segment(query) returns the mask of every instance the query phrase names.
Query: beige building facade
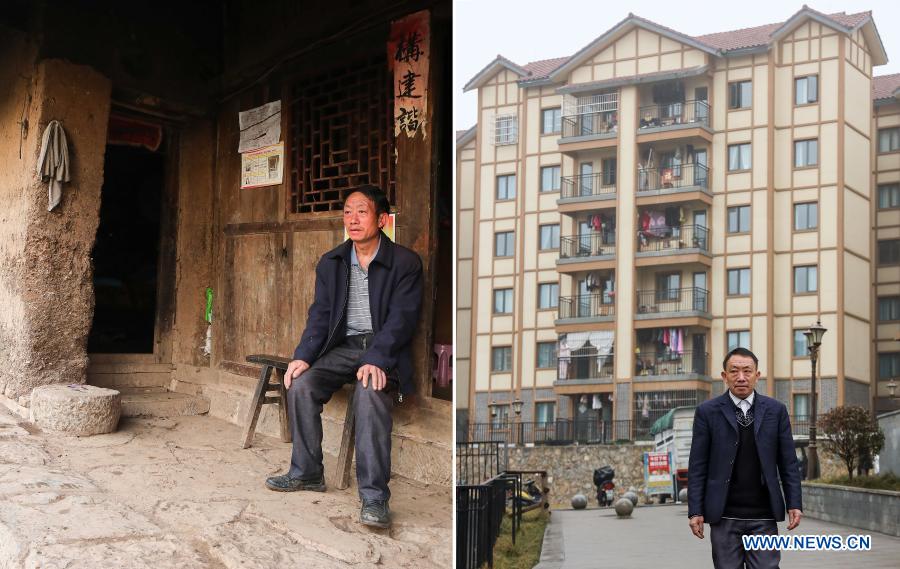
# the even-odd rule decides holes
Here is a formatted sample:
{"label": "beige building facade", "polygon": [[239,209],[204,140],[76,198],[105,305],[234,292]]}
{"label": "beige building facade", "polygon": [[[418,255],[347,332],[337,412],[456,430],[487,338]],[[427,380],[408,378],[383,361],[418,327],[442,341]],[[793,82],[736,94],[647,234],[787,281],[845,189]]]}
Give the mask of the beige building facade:
{"label": "beige building facade", "polygon": [[632,14],[571,57],[519,65],[499,56],[466,85],[478,93],[478,124],[457,137],[458,299],[457,398],[461,423],[499,423],[516,417],[513,400],[523,401],[519,419],[536,429],[553,420],[575,420],[615,429],[607,438],[645,438],[653,422],[674,407],[696,404],[721,392],[720,363],[728,350],[741,344],[760,357],[759,391],[782,400],[800,421],[809,413],[810,364],[802,331],[818,320],[827,328],[819,364],[819,410],[850,403],[870,408],[889,376],[900,370],[900,188],[900,154],[893,138],[900,121],[897,98],[872,71],[887,58],[870,13],[825,15],[805,7],[785,22],[692,38]]}

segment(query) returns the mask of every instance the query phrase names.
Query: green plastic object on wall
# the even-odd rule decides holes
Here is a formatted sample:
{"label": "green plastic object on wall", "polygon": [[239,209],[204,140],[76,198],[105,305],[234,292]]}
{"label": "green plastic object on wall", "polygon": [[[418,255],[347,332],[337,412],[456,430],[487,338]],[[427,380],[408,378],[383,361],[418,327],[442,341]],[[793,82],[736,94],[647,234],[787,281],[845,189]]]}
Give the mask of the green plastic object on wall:
{"label": "green plastic object on wall", "polygon": [[207,323],[211,324],[212,318],[213,294],[213,289],[207,286],[206,291],[206,298],[205,319]]}

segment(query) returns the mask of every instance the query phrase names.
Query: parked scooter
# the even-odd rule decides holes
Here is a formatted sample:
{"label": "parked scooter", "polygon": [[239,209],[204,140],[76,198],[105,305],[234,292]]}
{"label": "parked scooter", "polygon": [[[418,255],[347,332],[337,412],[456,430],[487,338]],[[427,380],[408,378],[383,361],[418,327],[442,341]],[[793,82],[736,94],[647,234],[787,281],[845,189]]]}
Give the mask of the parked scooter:
{"label": "parked scooter", "polygon": [[593,477],[594,484],[597,488],[597,498],[598,506],[605,507],[612,504],[614,499],[614,492],[615,486],[613,482],[615,473],[613,468],[607,465],[594,470]]}
{"label": "parked scooter", "polygon": [[508,504],[510,508],[513,502],[519,503],[523,512],[528,511],[542,505],[545,508],[549,508],[549,504],[544,497],[546,490],[543,492],[539,489],[532,478],[524,482],[522,489],[518,496],[510,497]]}

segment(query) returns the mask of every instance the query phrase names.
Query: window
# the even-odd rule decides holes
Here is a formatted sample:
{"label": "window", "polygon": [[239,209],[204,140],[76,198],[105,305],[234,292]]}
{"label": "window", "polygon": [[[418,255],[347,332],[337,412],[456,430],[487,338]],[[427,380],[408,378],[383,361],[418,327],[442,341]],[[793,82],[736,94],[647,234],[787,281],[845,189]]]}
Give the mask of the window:
{"label": "window", "polygon": [[512,350],[511,346],[507,346],[503,347],[492,347],[492,371],[499,372],[510,371],[512,366]]}
{"label": "window", "polygon": [[656,301],[675,301],[679,300],[680,290],[680,273],[671,273],[669,274],[658,274],[656,278]]}
{"label": "window", "polygon": [[900,353],[880,353],[878,356],[879,371],[878,372],[878,380],[884,380],[894,378],[900,376]]}
{"label": "window", "polygon": [[750,330],[744,330],[742,331],[729,331],[727,334],[727,352],[739,347],[750,349]]}
{"label": "window", "polygon": [[540,250],[558,250],[560,245],[560,229],[559,224],[540,225],[540,239],[539,246]]}
{"label": "window", "polygon": [[752,103],[752,81],[741,81],[737,82],[729,83],[729,109],[749,108]]}
{"label": "window", "polygon": [[818,224],[818,220],[817,203],[813,202],[809,203],[799,203],[794,205],[794,229],[797,231],[809,230],[817,228]]}
{"label": "window", "polygon": [[498,145],[516,144],[518,131],[517,116],[513,115],[500,115],[495,117],[495,144]]}
{"label": "window", "polygon": [[818,102],[818,80],[817,76],[808,76],[806,77],[800,77],[795,79],[795,105],[801,105]]}
{"label": "window", "polygon": [[878,241],[878,265],[891,265],[900,264],[900,239],[893,239],[891,240]]}
{"label": "window", "polygon": [[750,169],[752,165],[751,154],[751,147],[750,143],[728,145],[728,171],[734,171]]}
{"label": "window", "polygon": [[880,209],[895,208],[900,207],[900,184],[884,184],[878,186],[878,208]]}
{"label": "window", "polygon": [[793,396],[793,417],[803,421],[808,421],[810,411],[809,410],[809,401],[810,395],[807,393],[795,393]]}
{"label": "window", "polygon": [[542,109],[542,134],[552,134],[561,132],[561,108],[557,107],[556,108]]}
{"label": "window", "polygon": [[804,357],[808,355],[806,335],[804,335],[805,329],[793,329],[793,357]]}
{"label": "window", "polygon": [[890,152],[900,150],[900,127],[892,127],[894,128],[878,129],[878,152]]}
{"label": "window", "polygon": [[555,402],[537,402],[535,405],[535,421],[539,423],[552,423],[555,419]]}
{"label": "window", "polygon": [[513,309],[513,289],[509,288],[505,289],[494,289],[494,314],[505,314],[512,313]]}
{"label": "window", "polygon": [[794,292],[798,294],[805,293],[812,293],[817,291],[817,266],[799,266],[794,268]]}
{"label": "window", "polygon": [[514,255],[514,232],[499,232],[495,234],[495,257],[510,257]]}
{"label": "window", "polygon": [[557,166],[547,166],[541,168],[541,192],[548,192],[559,191],[561,182],[560,175],[560,166],[556,165]]}
{"label": "window", "polygon": [[557,368],[557,342],[537,342],[537,360],[536,364],[538,369]]}
{"label": "window", "polygon": [[818,143],[817,139],[808,140],[795,141],[794,146],[794,168],[812,167],[818,164]]}
{"label": "window", "polygon": [[744,206],[728,207],[728,233],[741,233],[750,231],[750,205]]}
{"label": "window", "polygon": [[617,159],[615,158],[601,159],[601,164],[602,186],[614,186],[616,183],[616,179]]}
{"label": "window", "polygon": [[727,271],[728,285],[728,295],[746,295],[750,294],[750,268],[742,268],[740,269],[730,269]]}
{"label": "window", "polygon": [[554,308],[558,307],[559,289],[558,283],[540,283],[538,289],[538,309],[545,309]]}
{"label": "window", "polygon": [[896,296],[884,297],[878,298],[878,321],[893,321],[900,320],[900,297]]}
{"label": "window", "polygon": [[497,176],[497,200],[510,200],[515,199],[516,193],[516,177],[513,173],[509,175],[503,175]]}

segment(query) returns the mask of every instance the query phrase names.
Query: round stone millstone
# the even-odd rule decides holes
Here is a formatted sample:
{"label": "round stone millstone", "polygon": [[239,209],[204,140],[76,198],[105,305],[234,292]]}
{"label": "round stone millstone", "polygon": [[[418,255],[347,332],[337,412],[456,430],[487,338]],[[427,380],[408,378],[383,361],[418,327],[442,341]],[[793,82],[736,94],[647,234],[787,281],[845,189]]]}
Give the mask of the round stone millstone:
{"label": "round stone millstone", "polygon": [[31,394],[31,419],[42,429],[79,436],[87,436],[115,432],[121,413],[121,397],[119,391],[88,385],[75,385],[55,384],[36,387]]}
{"label": "round stone millstone", "polygon": [[587,499],[585,495],[579,493],[575,495],[571,498],[571,504],[574,509],[585,509],[587,505]]}
{"label": "round stone millstone", "polygon": [[634,509],[634,504],[628,499],[623,497],[616,502],[614,506],[617,516],[621,518],[625,518],[630,517]]}
{"label": "round stone millstone", "polygon": [[679,501],[683,502],[687,501],[687,488],[682,488],[679,492],[678,496],[679,500]]}

